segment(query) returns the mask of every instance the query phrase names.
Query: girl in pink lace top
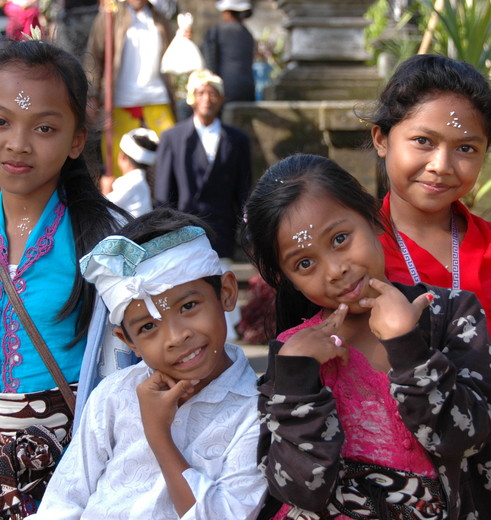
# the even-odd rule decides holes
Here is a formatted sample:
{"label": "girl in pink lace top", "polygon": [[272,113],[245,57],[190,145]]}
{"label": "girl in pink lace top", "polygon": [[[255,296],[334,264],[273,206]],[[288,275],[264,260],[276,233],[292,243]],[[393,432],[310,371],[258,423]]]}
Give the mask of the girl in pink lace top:
{"label": "girl in pink lace top", "polygon": [[272,497],[261,518],[285,519],[352,518],[402,519],[454,519],[485,514],[491,499],[491,420],[488,412],[491,400],[491,360],[485,316],[474,294],[424,285],[408,286],[388,283],[384,275],[384,255],[377,235],[384,229],[378,217],[378,204],[351,175],[329,160],[318,156],[294,155],[271,167],[257,184],[246,205],[245,236],[251,258],[266,281],[276,289],[277,325],[279,337],[271,343],[268,368],[260,383],[260,410],[262,433],[258,454]]}

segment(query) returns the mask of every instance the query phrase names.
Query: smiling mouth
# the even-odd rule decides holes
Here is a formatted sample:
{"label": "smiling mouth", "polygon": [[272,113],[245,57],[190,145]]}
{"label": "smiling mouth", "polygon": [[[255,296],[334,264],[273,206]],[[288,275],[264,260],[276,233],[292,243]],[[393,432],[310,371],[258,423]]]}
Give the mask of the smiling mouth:
{"label": "smiling mouth", "polygon": [[19,163],[7,161],[4,161],[2,164],[5,170],[9,173],[14,174],[25,173],[30,171],[32,167],[27,164],[23,163]]}
{"label": "smiling mouth", "polygon": [[363,278],[360,278],[358,281],[353,284],[347,289],[338,295],[338,299],[355,299],[360,296],[362,289],[363,283],[362,285]]}
{"label": "smiling mouth", "polygon": [[433,183],[429,182],[419,181],[420,184],[427,189],[436,192],[444,192],[450,189],[451,187],[445,184],[441,184]]}
{"label": "smiling mouth", "polygon": [[204,347],[199,347],[188,355],[178,360],[175,364],[182,364],[190,361],[196,357],[200,354]]}

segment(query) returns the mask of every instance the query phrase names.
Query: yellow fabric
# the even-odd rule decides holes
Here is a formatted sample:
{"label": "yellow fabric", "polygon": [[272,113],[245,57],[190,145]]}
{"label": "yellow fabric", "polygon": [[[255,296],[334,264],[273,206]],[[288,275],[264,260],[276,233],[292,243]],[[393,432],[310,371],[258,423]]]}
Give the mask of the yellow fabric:
{"label": "yellow fabric", "polygon": [[[136,128],[145,127],[155,131],[159,135],[163,131],[174,125],[175,121],[170,105],[165,104],[149,105],[143,107],[143,121],[133,117],[131,113],[123,108],[117,107],[113,108],[112,113],[113,144],[112,149],[112,174],[116,177],[121,176],[121,172],[118,167],[117,159],[120,149],[119,144],[123,135]],[[106,134],[103,132],[101,143],[103,161],[106,165]]]}

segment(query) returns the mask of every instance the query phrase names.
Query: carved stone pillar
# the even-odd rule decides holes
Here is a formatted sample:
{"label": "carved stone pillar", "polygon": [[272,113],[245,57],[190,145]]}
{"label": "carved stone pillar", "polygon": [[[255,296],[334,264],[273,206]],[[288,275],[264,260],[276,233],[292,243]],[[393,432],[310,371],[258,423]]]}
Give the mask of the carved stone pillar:
{"label": "carved stone pillar", "polygon": [[286,67],[265,93],[265,98],[272,100],[331,100],[364,99],[375,97],[380,81],[376,68],[367,66],[365,61],[370,58],[364,46],[364,28],[369,22],[362,17],[374,0],[278,0],[278,5],[287,15]]}

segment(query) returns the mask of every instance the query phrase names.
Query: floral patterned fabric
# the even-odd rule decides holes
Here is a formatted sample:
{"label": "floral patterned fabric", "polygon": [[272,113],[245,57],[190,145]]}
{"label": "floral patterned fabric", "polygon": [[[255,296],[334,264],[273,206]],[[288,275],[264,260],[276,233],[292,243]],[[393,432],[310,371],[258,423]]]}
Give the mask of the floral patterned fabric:
{"label": "floral patterned fabric", "polygon": [[[484,313],[474,295],[468,292],[443,289],[421,284],[414,287],[395,284],[411,301],[421,293],[431,289],[436,298],[414,330],[400,337],[384,341],[392,368],[388,375],[390,392],[397,404],[397,412],[405,427],[424,449],[438,476],[445,495],[448,519],[486,518],[491,502],[491,351]],[[339,483],[339,474],[345,467],[346,434],[334,390],[322,383],[320,365],[313,358],[274,356],[283,343],[276,341],[271,344],[268,370],[260,382],[260,408],[262,431],[259,449],[260,466],[268,479],[270,493],[279,500],[309,511],[321,512],[325,511]],[[404,438],[393,445],[396,450],[404,451]],[[362,372],[357,374],[360,380],[371,378],[371,373]],[[364,414],[358,414],[360,428],[365,424]],[[386,429],[382,419],[381,430]],[[339,371],[334,380],[342,375]]]}
{"label": "floral patterned fabric", "polygon": [[[59,389],[27,394],[0,394],[0,517],[4,520],[19,520],[35,512],[48,482],[63,452],[63,447],[68,445],[71,437],[72,416]],[[76,385],[72,385],[72,390],[76,391]],[[22,428],[33,423],[37,424]]]}

